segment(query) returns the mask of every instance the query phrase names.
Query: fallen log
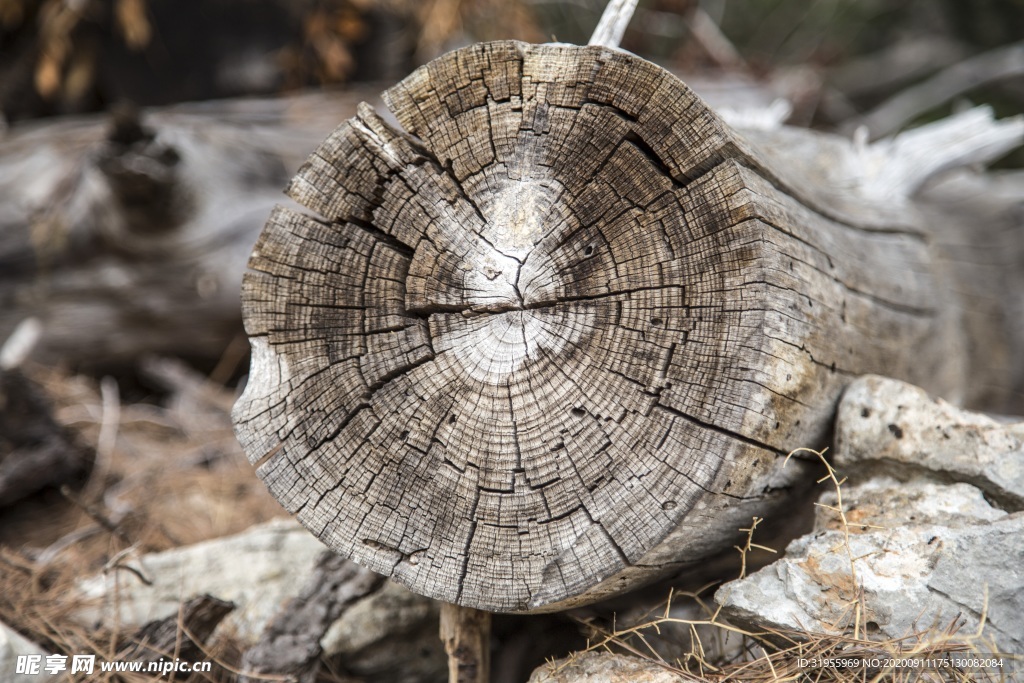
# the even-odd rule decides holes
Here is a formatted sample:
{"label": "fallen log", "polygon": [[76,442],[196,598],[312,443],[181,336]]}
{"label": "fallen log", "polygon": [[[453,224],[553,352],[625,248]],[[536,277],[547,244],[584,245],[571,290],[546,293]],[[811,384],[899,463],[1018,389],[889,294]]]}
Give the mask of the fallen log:
{"label": "fallen log", "polygon": [[[494,42],[458,50],[428,64],[383,94],[401,129],[364,105],[316,150],[289,185],[289,195],[317,215],[285,208],[275,209],[253,253],[243,287],[243,313],[253,352],[250,381],[234,412],[238,437],[270,490],[307,528],[338,552],[442,601],[492,611],[543,611],[583,604],[696,564],[733,544],[751,516],[772,514],[806,475],[800,462],[782,468],[786,454],[797,447],[825,445],[839,395],[850,379],[871,371],[908,380],[956,400],[1005,405],[1020,394],[1020,352],[994,360],[987,349],[1021,349],[1022,321],[1005,316],[1020,290],[1020,238],[1004,234],[999,286],[987,264],[955,247],[984,239],[968,221],[926,219],[910,196],[943,169],[988,158],[1020,143],[1024,121],[995,122],[983,111],[877,145],[782,128],[739,135],[672,75],[637,57],[609,48]],[[980,296],[992,307],[973,309]]]}
{"label": "fallen log", "polygon": [[165,661],[171,659],[195,661],[205,656],[204,646],[217,627],[235,607],[233,603],[220,600],[210,595],[199,595],[182,604],[178,613],[166,618],[149,621],[128,638],[128,643],[118,654],[118,658],[148,662]]}
{"label": "fallen log", "polygon": [[150,352],[215,362],[241,330],[238,294],[246,260],[271,207],[281,199],[281,187],[319,141],[364,98],[372,97],[375,90],[317,93],[276,100],[251,99],[186,105],[136,113],[122,109],[113,119],[86,117],[19,127],[0,139],[0,345],[27,319],[40,329],[32,360],[94,366],[129,365]]}

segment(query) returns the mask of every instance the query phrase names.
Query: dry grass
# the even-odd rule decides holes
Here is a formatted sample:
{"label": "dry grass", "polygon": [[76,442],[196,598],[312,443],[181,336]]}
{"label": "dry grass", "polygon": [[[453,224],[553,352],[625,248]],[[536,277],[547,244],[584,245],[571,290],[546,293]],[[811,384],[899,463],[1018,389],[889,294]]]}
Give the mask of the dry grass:
{"label": "dry grass", "polygon": [[[1020,657],[1004,655],[1004,668],[976,671],[954,667],[909,668],[883,665],[886,660],[942,660],[951,656],[987,658],[999,650],[985,632],[985,614],[981,616],[979,629],[972,633],[959,632],[956,622],[913,633],[901,638],[872,637],[863,622],[864,600],[857,576],[857,560],[850,547],[850,525],[843,502],[845,478],[841,478],[821,452],[799,449],[820,459],[827,471],[818,484],[828,482],[834,489],[836,505],[820,505],[837,515],[844,542],[830,551],[846,555],[854,598],[846,605],[844,621],[830,626],[839,634],[744,628],[728,622],[703,598],[704,589],[694,592],[671,592],[657,614],[625,628],[599,629],[587,624],[594,631],[587,651],[624,652],[645,659],[687,680],[748,683],[803,681],[847,683],[866,682],[938,681],[954,683],[1015,680]],[[753,542],[754,533],[761,519],[755,517],[749,528],[739,530],[747,534],[745,544],[736,547],[741,557],[740,579],[746,575],[747,556],[753,549],[775,551]],[[804,663],[839,659],[882,664],[850,667],[826,666],[815,667]],[[671,658],[664,656],[666,638],[678,647],[681,637],[689,637],[685,654]],[[677,605],[685,599],[700,612],[700,618],[675,617]],[[569,657],[560,666],[569,666],[575,658]]]}

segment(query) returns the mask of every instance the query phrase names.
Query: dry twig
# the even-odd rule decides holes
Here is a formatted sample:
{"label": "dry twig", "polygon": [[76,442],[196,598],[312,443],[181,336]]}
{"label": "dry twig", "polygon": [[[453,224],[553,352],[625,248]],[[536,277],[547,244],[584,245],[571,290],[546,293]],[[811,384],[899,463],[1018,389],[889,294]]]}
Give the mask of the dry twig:
{"label": "dry twig", "polygon": [[873,140],[894,133],[916,117],[965,93],[988,83],[1024,75],[1024,41],[983,53],[946,68],[923,82],[908,88],[890,98],[859,119],[846,125],[844,129],[848,134],[861,125],[867,126]]}

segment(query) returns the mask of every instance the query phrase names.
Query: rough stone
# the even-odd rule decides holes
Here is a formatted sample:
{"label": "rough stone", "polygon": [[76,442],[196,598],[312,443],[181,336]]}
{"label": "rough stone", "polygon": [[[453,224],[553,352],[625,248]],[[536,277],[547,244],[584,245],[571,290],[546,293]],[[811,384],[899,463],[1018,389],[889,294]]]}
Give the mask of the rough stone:
{"label": "rough stone", "polygon": [[527,683],[679,683],[687,679],[666,669],[654,662],[632,656],[593,652],[586,652],[544,665],[535,670]]}
{"label": "rough stone", "polygon": [[[301,590],[325,546],[293,520],[281,519],[254,527],[240,534],[123,561],[153,583],[146,586],[135,574],[125,571],[87,578],[78,586],[90,607],[78,613],[78,620],[85,625],[114,622],[116,603],[121,626],[135,627],[176,614],[180,603],[198,594],[208,594],[234,603],[239,607],[224,619],[217,633],[228,633],[244,642],[254,642],[278,610]],[[397,682],[441,679],[448,666],[437,634],[438,604],[389,581],[382,589],[355,603],[331,627],[320,642],[325,656],[338,658],[348,672],[371,680]]]}
{"label": "rough stone", "polygon": [[47,673],[41,669],[39,674],[32,675],[15,673],[18,656],[27,655],[40,655],[44,657],[43,663],[45,663],[45,657],[48,653],[0,621],[0,680],[10,683],[41,683],[58,679],[57,675]]}
{"label": "rough stone", "polygon": [[[963,634],[974,633],[987,598],[989,634],[1007,651],[1024,652],[1024,551],[1024,516],[980,507],[981,494],[967,485],[908,484],[889,480],[889,489],[878,483],[847,489],[850,529],[849,554],[836,515],[820,515],[815,532],[795,540],[787,548],[785,557],[744,579],[724,585],[715,596],[729,620],[774,628],[839,633],[852,624],[854,600],[862,590],[863,619],[868,632],[898,639],[916,631],[958,623]],[[891,517],[876,517],[870,512],[900,505],[893,501],[904,501],[908,505]],[[936,507],[935,497],[941,497],[944,504]],[[915,509],[914,498],[925,502]],[[907,496],[907,486],[916,490]]]}
{"label": "rough stone", "polygon": [[[382,589],[357,603],[343,614],[331,627],[321,641],[325,654],[338,657],[348,672],[367,680],[382,681],[443,680],[447,671],[447,661],[438,633],[439,603],[413,593],[399,584],[388,581]],[[395,647],[395,642],[401,642],[401,647]]]}
{"label": "rough stone", "polygon": [[140,572],[153,585],[146,585],[130,571],[113,571],[86,579],[80,585],[81,594],[99,606],[78,613],[79,620],[87,624],[112,621],[119,610],[119,624],[136,626],[175,614],[181,602],[199,594],[207,594],[235,603],[238,609],[226,618],[220,628],[231,628],[242,640],[254,640],[267,622],[286,600],[296,595],[325,546],[292,520],[275,520],[232,536],[122,561]]}
{"label": "rough stone", "polygon": [[1024,653],[1024,514],[1016,513],[1024,490],[1023,457],[1024,424],[1006,424],[982,415],[960,410],[907,384],[870,376],[853,383],[843,399],[838,417],[835,465],[840,476],[850,475],[852,482],[841,487],[849,534],[848,545],[840,516],[832,509],[838,501],[834,490],[821,496],[813,532],[791,542],[783,558],[746,578],[723,585],[715,597],[726,617],[740,624],[838,634],[852,624],[854,599],[861,597],[862,621],[868,633],[887,638],[902,638],[919,631],[956,624],[964,636],[975,633],[983,613],[987,615],[985,633],[1002,652]]}
{"label": "rough stone", "polygon": [[[929,525],[956,527],[995,521],[1007,517],[1006,512],[991,505],[981,490],[964,483],[944,484],[922,479],[903,481],[884,475],[875,477],[854,485],[843,485],[843,502],[847,520],[853,532],[865,532],[871,530],[872,525],[889,529],[904,526],[922,526]],[[840,518],[834,512],[820,506],[816,508],[815,529],[841,530]],[[828,491],[821,496],[819,501],[822,505],[835,506],[838,502],[834,491]],[[840,471],[841,475],[846,476],[848,472]]]}
{"label": "rough stone", "polygon": [[942,481],[955,481],[969,483],[979,488],[1000,507],[1009,511],[1024,510],[1024,422],[1008,423],[983,414],[962,410],[943,400],[931,397],[920,388],[895,380],[874,376],[866,376],[850,384],[840,403],[836,427],[835,466],[859,478],[876,471],[883,471],[905,478],[923,476]]}

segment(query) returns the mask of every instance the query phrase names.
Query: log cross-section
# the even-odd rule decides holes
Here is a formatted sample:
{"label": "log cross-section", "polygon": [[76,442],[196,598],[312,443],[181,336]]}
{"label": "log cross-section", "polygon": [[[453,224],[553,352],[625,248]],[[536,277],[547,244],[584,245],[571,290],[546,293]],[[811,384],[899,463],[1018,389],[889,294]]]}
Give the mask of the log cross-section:
{"label": "log cross-section", "polygon": [[424,66],[383,95],[403,131],[364,105],[317,149],[289,186],[289,194],[311,213],[277,208],[255,248],[243,289],[244,316],[253,351],[251,376],[235,411],[238,437],[270,490],[311,531],[335,550],[434,599],[491,611],[541,611],[582,604],[698,562],[736,542],[738,529],[779,502],[802,471],[799,463],[781,467],[787,451],[823,444],[840,390],[853,377],[866,371],[901,377],[947,395],[961,390],[968,372],[959,312],[922,229],[879,206],[857,215],[773,167],[671,74],[639,58],[608,48],[495,42],[461,49]]}

